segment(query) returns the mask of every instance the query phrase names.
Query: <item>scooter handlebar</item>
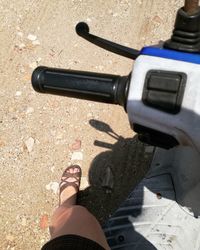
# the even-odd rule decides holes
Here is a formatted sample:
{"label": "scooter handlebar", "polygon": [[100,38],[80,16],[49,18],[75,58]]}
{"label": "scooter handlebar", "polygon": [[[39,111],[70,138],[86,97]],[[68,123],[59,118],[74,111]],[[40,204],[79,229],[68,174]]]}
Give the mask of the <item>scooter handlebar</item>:
{"label": "scooter handlebar", "polygon": [[89,72],[69,70],[53,68],[43,67],[45,66],[38,66],[34,71],[32,75],[32,86],[37,92],[54,94],[59,95],[72,97],[89,100],[108,103],[119,104],[124,106],[126,102],[126,98],[128,85],[128,77],[122,77],[115,75],[95,73]]}

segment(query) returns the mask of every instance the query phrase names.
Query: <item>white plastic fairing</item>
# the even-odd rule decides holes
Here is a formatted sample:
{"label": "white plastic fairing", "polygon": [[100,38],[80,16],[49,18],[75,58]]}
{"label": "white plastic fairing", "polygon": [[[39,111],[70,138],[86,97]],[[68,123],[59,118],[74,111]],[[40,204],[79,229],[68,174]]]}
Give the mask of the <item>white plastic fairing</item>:
{"label": "white plastic fairing", "polygon": [[199,162],[200,156],[190,147],[178,147],[170,150],[156,149],[149,173],[137,186],[127,199],[109,219],[104,230],[109,245],[112,250],[189,250],[200,250],[200,202],[199,198],[200,186],[200,181]]}
{"label": "white plastic fairing", "polygon": [[[127,105],[127,109],[129,120],[131,125],[136,123],[149,128],[171,135],[177,139],[181,145],[189,145],[196,148],[200,153],[200,65],[197,64],[151,56],[141,55],[137,59],[134,65],[129,91]],[[149,70],[160,70],[182,72],[187,75],[187,80],[180,112],[177,114],[170,114],[145,105],[142,100],[143,90],[146,75]]]}

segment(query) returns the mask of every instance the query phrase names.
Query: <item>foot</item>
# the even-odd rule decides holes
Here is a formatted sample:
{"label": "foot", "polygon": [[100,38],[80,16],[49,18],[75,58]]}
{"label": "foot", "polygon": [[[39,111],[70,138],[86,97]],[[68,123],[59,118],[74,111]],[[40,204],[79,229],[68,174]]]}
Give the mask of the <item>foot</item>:
{"label": "foot", "polygon": [[61,205],[64,203],[69,206],[75,205],[76,203],[77,194],[79,190],[81,177],[81,168],[77,165],[72,165],[65,170],[61,178],[60,187],[59,201],[59,205]]}

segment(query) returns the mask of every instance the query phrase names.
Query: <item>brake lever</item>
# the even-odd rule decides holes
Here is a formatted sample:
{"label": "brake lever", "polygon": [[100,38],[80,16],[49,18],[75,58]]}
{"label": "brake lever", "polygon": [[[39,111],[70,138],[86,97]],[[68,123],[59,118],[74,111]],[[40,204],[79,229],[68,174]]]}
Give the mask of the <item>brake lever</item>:
{"label": "brake lever", "polygon": [[125,57],[131,59],[135,60],[139,55],[139,51],[135,49],[130,48],[116,43],[110,41],[97,36],[89,33],[89,27],[87,23],[83,22],[79,22],[76,26],[76,33],[83,38],[88,41],[106,50],[111,52]]}

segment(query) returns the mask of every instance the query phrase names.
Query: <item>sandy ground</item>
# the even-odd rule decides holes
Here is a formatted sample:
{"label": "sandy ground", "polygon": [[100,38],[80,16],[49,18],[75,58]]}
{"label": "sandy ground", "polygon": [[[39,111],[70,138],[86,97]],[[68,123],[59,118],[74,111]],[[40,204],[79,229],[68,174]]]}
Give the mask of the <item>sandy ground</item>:
{"label": "sandy ground", "polygon": [[[74,29],[77,22],[85,21],[91,26],[91,32],[124,45],[139,49],[145,45],[155,44],[160,40],[167,40],[171,33],[177,8],[182,6],[183,1],[135,0],[112,0],[108,1],[76,0],[50,0],[20,0],[14,1],[0,0],[0,69],[1,77],[0,100],[0,197],[0,249],[38,249],[49,239],[48,224],[53,209],[57,204],[57,193],[59,179],[62,172],[70,163],[77,162],[83,167],[82,190],[78,202],[87,206],[97,217],[102,224],[126,197],[147,170],[151,156],[150,149],[138,142],[136,137],[130,128],[126,114],[121,107],[55,96],[38,94],[33,91],[30,81],[32,71],[38,65],[75,69],[124,75],[128,74],[132,67],[132,61],[113,54],[96,47],[76,35]],[[105,180],[111,171],[108,184],[114,187],[111,192],[105,188]]]}

